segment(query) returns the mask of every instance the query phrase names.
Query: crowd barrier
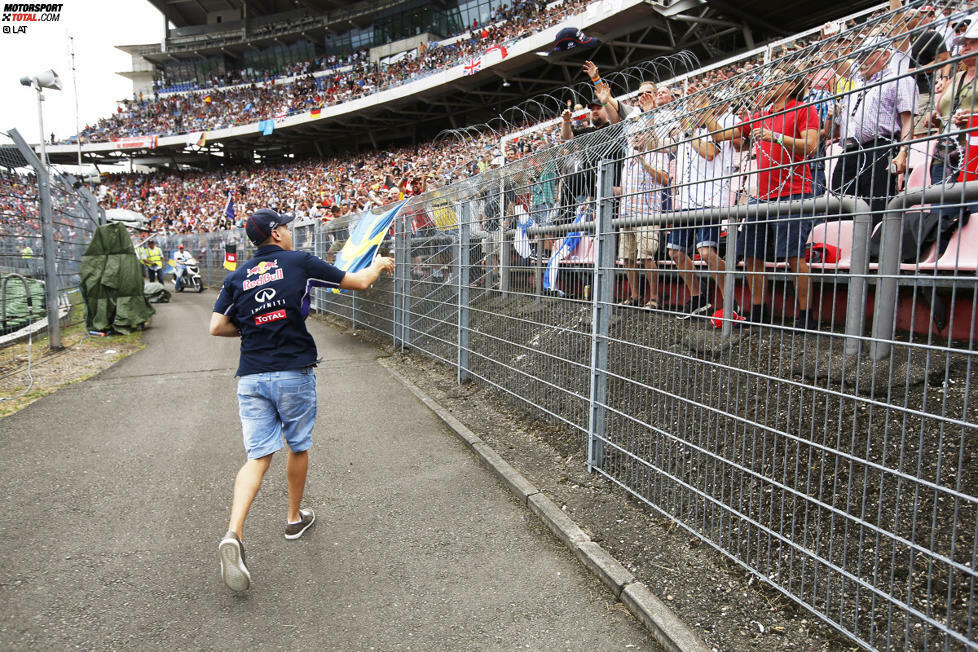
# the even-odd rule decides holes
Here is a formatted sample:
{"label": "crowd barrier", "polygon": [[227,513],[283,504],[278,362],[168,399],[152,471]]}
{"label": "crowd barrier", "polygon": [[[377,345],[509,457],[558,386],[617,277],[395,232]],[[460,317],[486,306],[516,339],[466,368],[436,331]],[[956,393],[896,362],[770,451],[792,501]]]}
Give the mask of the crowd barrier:
{"label": "crowd barrier", "polygon": [[50,349],[61,349],[61,329],[85,323],[84,305],[80,290],[80,276],[82,256],[99,224],[104,222],[104,213],[90,191],[70,174],[62,174],[43,163],[15,129],[7,134],[15,144],[0,149],[0,167],[7,169],[0,174],[0,390],[23,385],[23,371],[30,358],[30,350],[21,344],[47,334]]}
{"label": "crowd barrier", "polygon": [[[978,648],[973,625],[978,537],[978,463],[973,452],[978,414],[969,394],[974,379],[978,222],[970,218],[978,199],[974,120],[945,114],[944,125],[908,124],[869,94],[910,93],[895,100],[916,116],[946,108],[935,91],[922,103],[914,75],[972,76],[977,58],[966,50],[912,71],[899,67],[901,40],[921,35],[929,26],[905,9],[880,16],[694,94],[407,202],[382,248],[396,257],[395,275],[363,293],[315,292],[313,308],[385,335],[395,347],[442,361],[460,380],[485,383],[529,411],[578,434],[588,466],[866,648]],[[296,223],[295,246],[331,260],[353,222]],[[206,251],[204,270],[209,284],[219,283],[225,243],[236,243],[242,260],[248,257],[241,231],[172,238]],[[841,111],[848,123],[891,125],[892,132],[852,143],[826,125]],[[881,78],[873,70],[884,58],[897,64]],[[823,135],[803,144],[811,128]],[[821,78],[824,94],[810,93]]]}

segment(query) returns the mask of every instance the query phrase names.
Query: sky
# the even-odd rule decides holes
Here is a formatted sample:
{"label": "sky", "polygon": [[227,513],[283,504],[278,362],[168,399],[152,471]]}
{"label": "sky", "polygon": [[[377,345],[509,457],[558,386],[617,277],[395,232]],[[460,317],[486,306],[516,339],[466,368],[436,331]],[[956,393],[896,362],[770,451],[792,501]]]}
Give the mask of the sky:
{"label": "sky", "polygon": [[[0,33],[0,133],[16,127],[29,143],[36,143],[39,137],[36,91],[19,83],[21,76],[34,76],[52,68],[62,80],[63,91],[45,90],[43,106],[44,129],[47,137],[53,132],[59,140],[75,134],[75,96],[68,36],[74,37],[75,73],[77,77],[79,122],[81,128],[115,111],[117,101],[132,96],[132,81],[115,73],[132,70],[131,56],[114,46],[162,42],[163,35],[163,16],[146,0],[64,0],[59,22],[0,22],[0,30],[8,26],[26,25],[27,33]],[[0,142],[10,141],[0,134]]]}

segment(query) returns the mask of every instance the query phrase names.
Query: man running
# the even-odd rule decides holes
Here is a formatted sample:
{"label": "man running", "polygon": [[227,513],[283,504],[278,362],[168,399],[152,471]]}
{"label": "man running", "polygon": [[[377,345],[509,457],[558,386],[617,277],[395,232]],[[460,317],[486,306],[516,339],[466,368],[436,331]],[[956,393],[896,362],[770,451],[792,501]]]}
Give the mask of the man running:
{"label": "man running", "polygon": [[232,590],[243,591],[250,587],[250,573],[245,562],[243,531],[245,519],[275,452],[283,448],[283,437],[289,448],[286,469],[289,497],[285,538],[297,539],[315,522],[314,510],[301,508],[317,406],[316,377],[317,349],[305,325],[312,287],[334,287],[361,291],[371,286],[383,271],[393,273],[394,259],[377,256],[370,267],[357,272],[345,272],[306,252],[294,251],[290,223],[295,216],[264,208],[251,215],[246,221],[246,233],[257,249],[253,258],[226,277],[210,321],[210,335],[241,338],[238,389],[239,411],[247,460],[236,476],[228,530],[218,547],[223,582]]}

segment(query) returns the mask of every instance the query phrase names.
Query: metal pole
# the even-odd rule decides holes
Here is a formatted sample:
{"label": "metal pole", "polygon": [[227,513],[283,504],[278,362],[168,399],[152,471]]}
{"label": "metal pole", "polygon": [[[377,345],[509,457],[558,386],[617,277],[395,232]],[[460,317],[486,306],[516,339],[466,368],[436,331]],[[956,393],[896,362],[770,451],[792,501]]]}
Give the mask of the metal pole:
{"label": "metal pole", "polygon": [[471,204],[468,200],[461,204],[461,219],[459,232],[458,271],[458,327],[457,340],[458,344],[457,357],[457,382],[461,383],[469,379],[470,314],[469,309],[470,294],[469,281],[470,257],[470,232]]}
{"label": "metal pole", "polygon": [[869,245],[872,219],[870,213],[871,209],[867,203],[857,199],[853,220],[853,239],[850,263],[850,278],[848,291],[845,330],[846,336],[845,351],[846,355],[859,355],[861,348],[860,337],[863,333],[867,298],[867,280],[869,260]]}
{"label": "metal pole", "polygon": [[509,262],[506,241],[506,234],[507,230],[506,221],[505,192],[505,179],[501,177],[499,183],[499,214],[498,218],[500,247],[498,264],[500,277],[500,290],[502,294],[509,290],[508,268]]}
{"label": "metal pole", "polygon": [[46,169],[48,164],[47,160],[46,151],[42,107],[43,97],[42,88],[36,80],[33,82],[37,92],[37,103],[39,120],[40,136],[40,157],[41,163]]}
{"label": "metal pole", "polygon": [[536,302],[540,303],[543,292],[543,269],[544,247],[544,239],[543,235],[536,235],[536,251],[537,253],[534,273],[535,283]]}
{"label": "metal pole", "polygon": [[597,176],[598,195],[596,201],[597,211],[595,241],[595,261],[592,298],[592,340],[589,406],[588,447],[588,472],[595,466],[601,466],[603,458],[603,440],[606,435],[605,412],[608,359],[608,344],[611,312],[614,301],[615,252],[614,248],[615,236],[612,225],[613,197],[613,162],[601,160],[598,165]]}
{"label": "metal pole", "polygon": [[49,347],[53,350],[62,350],[58,305],[58,283],[50,191],[50,182],[47,167],[37,157],[33,150],[16,129],[12,129],[8,134],[20,151],[29,165],[35,169],[38,180],[39,210],[41,218],[43,256],[44,254],[45,291],[49,337]]}
{"label": "metal pole", "polygon": [[393,345],[397,346],[401,339],[403,318],[402,303],[404,280],[404,271],[407,267],[409,275],[410,259],[405,255],[403,243],[404,219],[398,216],[395,220],[395,234],[394,239],[395,255],[394,300],[392,335]]}
{"label": "metal pole", "polygon": [[[80,131],[77,84],[77,77],[75,63],[74,40],[73,36],[69,35],[70,52],[72,64],[71,67],[73,80],[75,115],[76,138],[77,152],[77,163],[80,168],[82,164],[81,135]],[[81,169],[78,173],[81,174]]]}
{"label": "metal pole", "polygon": [[[401,333],[401,348],[402,352],[410,348],[411,330],[411,276],[409,273],[404,275],[402,286]],[[405,223],[403,229],[403,254],[408,265],[412,259],[412,250],[410,226]]]}
{"label": "metal pole", "polygon": [[723,280],[723,303],[722,307],[724,320],[722,324],[721,333],[721,338],[730,338],[733,333],[733,312],[735,285],[736,280],[734,276],[737,268],[736,250],[737,242],[738,222],[730,219],[727,223],[727,240],[724,263],[725,269]]}
{"label": "metal pole", "polygon": [[978,181],[969,181],[948,187],[941,185],[931,186],[915,192],[903,194],[889,201],[883,220],[875,305],[872,332],[871,356],[875,361],[889,357],[894,333],[898,293],[898,277],[901,259],[900,248],[902,237],[904,214],[907,207],[922,204],[944,204],[957,205],[978,199]]}

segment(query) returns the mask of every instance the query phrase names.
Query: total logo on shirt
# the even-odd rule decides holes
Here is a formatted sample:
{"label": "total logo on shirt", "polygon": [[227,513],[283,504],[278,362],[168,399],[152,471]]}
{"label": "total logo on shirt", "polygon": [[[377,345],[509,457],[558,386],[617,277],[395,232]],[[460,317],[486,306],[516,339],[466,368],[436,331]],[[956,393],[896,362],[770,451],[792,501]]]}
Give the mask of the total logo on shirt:
{"label": "total logo on shirt", "polygon": [[287,318],[286,317],[286,312],[283,308],[272,312],[255,316],[255,325],[261,325]]}

